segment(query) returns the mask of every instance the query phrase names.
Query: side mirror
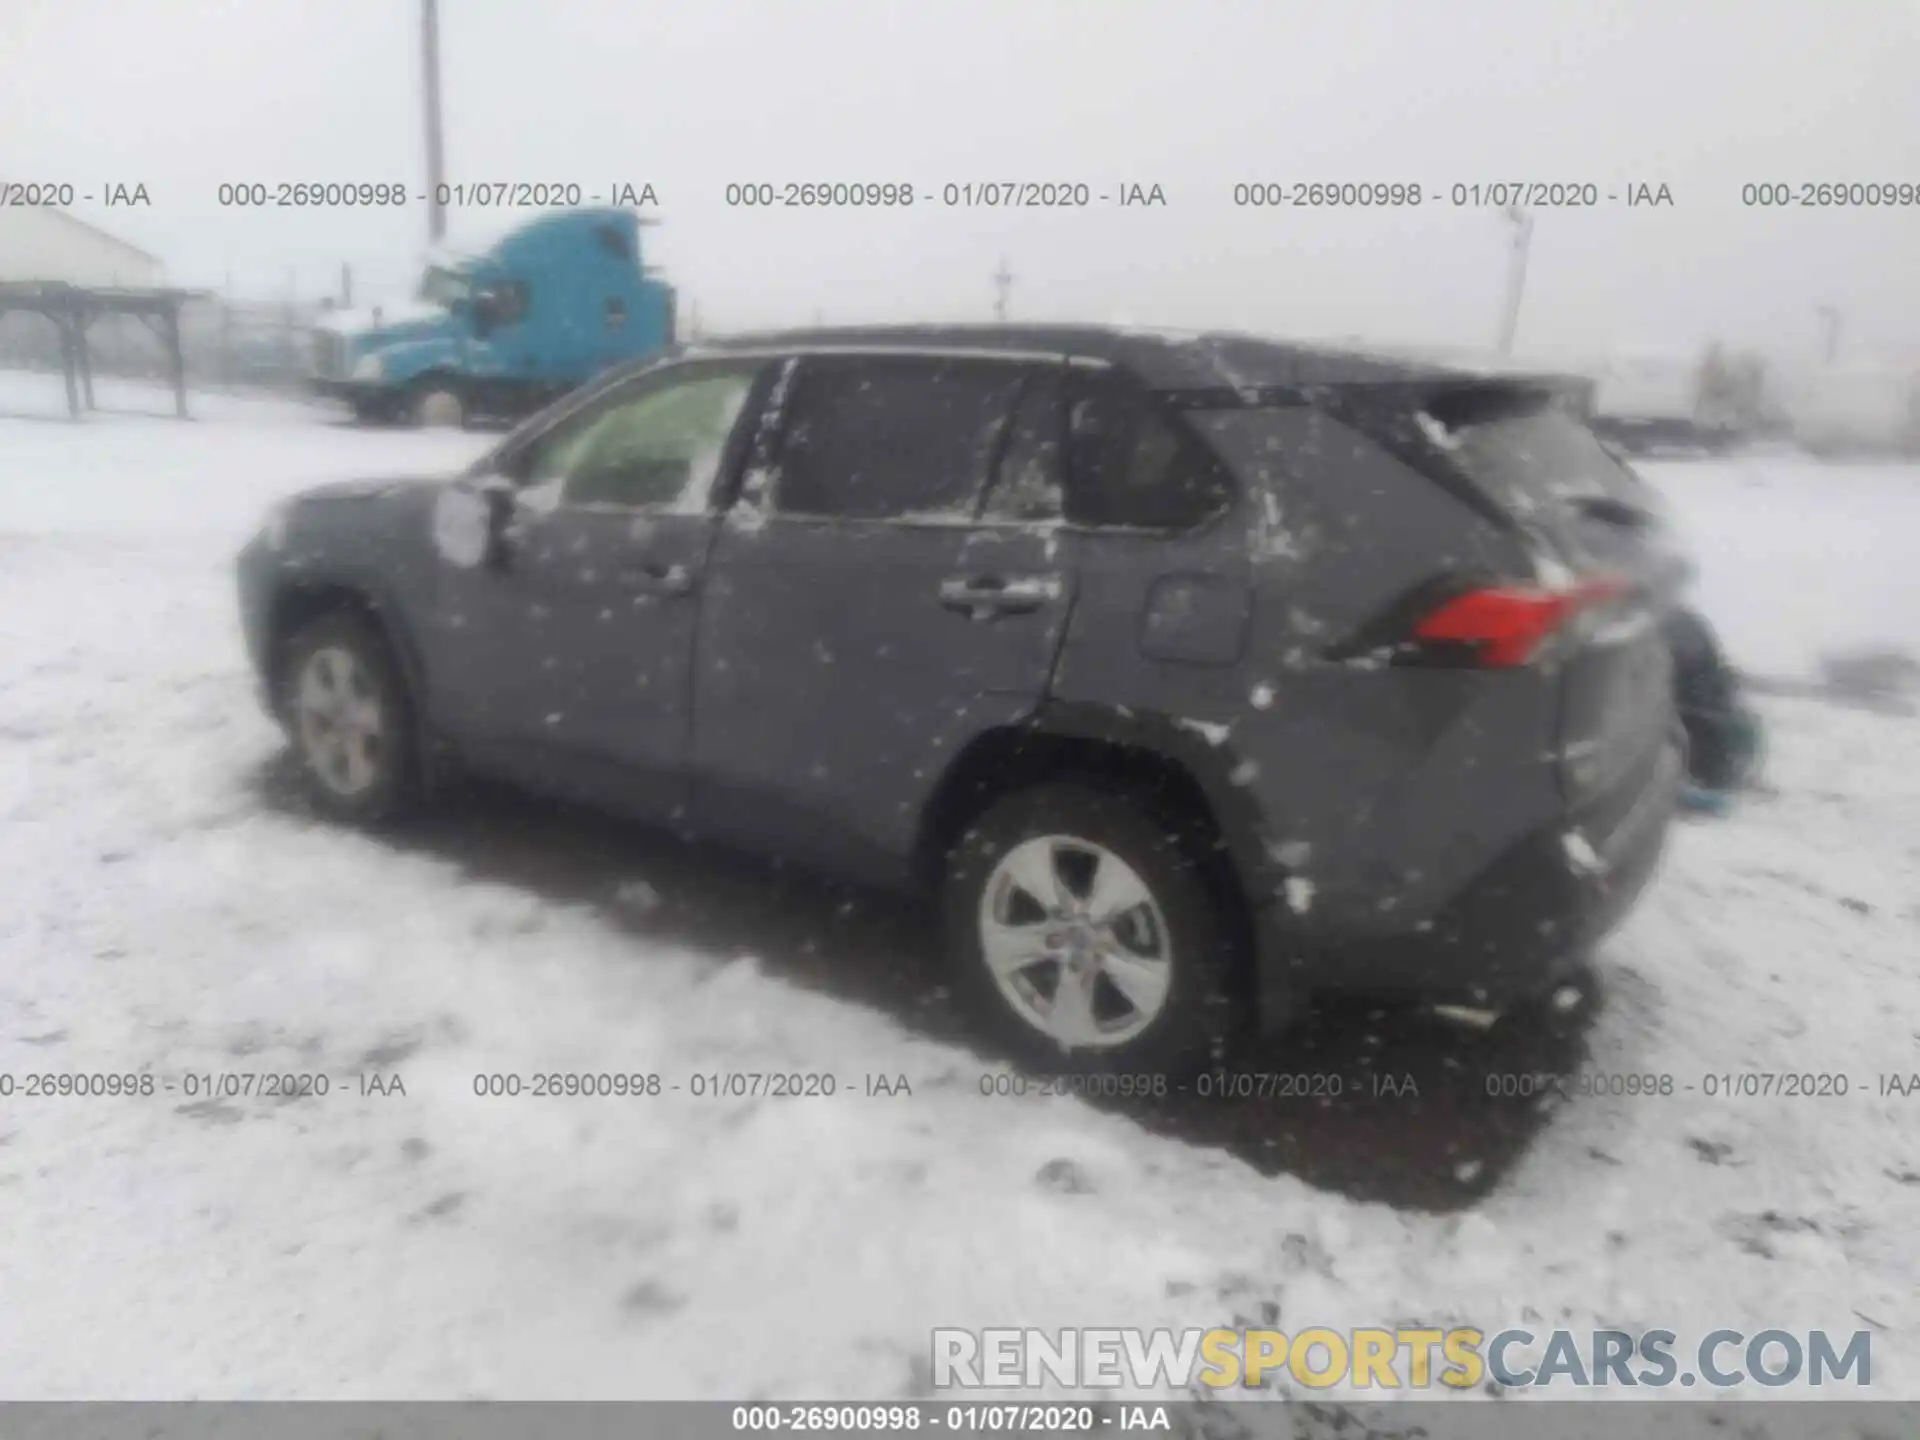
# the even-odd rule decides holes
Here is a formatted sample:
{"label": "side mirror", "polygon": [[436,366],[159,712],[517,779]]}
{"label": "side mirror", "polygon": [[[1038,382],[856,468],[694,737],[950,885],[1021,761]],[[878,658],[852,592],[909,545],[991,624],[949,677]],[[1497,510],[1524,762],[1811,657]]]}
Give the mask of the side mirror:
{"label": "side mirror", "polygon": [[440,558],[461,569],[506,569],[511,563],[519,501],[512,483],[498,475],[468,475],[443,488],[435,504],[432,519],[432,543]]}
{"label": "side mirror", "polygon": [[472,323],[477,336],[484,338],[495,328],[497,305],[497,297],[491,292],[481,292],[473,297],[471,304]]}
{"label": "side mirror", "polygon": [[499,476],[489,476],[479,484],[478,492],[486,508],[485,545],[482,562],[488,569],[509,569],[512,555],[513,528],[517,510],[517,494],[511,482]]}

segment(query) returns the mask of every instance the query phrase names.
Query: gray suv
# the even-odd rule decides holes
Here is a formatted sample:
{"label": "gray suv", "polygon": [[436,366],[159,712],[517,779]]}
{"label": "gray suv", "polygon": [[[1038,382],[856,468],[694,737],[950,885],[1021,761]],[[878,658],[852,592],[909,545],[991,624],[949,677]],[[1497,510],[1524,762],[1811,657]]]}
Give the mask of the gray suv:
{"label": "gray suv", "polygon": [[459,478],[328,486],[280,506],[238,561],[243,625],[266,705],[288,730],[318,806],[348,821],[389,819],[454,765],[853,878],[937,889],[954,984],[1002,1039],[1040,1066],[1173,1071],[1212,1062],[1242,1029],[1274,1029],[1317,991],[1504,1009],[1554,988],[1631,905],[1656,866],[1683,766],[1661,626],[1682,573],[1649,493],[1596,442],[1548,381],[1490,377],[1231,335],[1175,336],[1095,328],[869,328],[773,334],[685,348],[603,379],[530,420]]}

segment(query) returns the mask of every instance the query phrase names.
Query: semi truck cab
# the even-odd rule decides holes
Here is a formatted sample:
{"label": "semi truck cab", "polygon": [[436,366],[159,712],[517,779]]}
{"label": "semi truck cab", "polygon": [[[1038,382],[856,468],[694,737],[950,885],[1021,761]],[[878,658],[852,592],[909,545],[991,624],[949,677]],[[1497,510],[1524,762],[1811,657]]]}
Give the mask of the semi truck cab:
{"label": "semi truck cab", "polygon": [[317,392],[347,402],[364,422],[407,420],[415,423],[460,425],[476,413],[512,417],[530,412],[611,367],[672,345],[676,324],[674,291],[643,264],[639,215],[619,209],[580,209],[547,213],[517,228],[482,253],[468,254],[442,250],[429,255],[412,302],[364,311],[333,311],[315,327],[311,383]]}

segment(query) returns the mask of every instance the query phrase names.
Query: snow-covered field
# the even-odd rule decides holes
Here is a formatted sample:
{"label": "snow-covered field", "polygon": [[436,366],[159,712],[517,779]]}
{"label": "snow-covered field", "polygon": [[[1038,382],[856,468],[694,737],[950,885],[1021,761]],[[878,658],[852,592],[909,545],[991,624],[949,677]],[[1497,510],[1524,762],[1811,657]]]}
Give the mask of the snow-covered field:
{"label": "snow-covered field", "polygon": [[[1881,1097],[1878,1076],[1920,1072],[1920,721],[1811,699],[1768,699],[1771,785],[1723,822],[1682,827],[1658,886],[1606,953],[1613,984],[1582,1059],[1524,1038],[1466,1036],[1411,1020],[1337,1016],[1253,1066],[1417,1075],[1422,1095],[1316,1108],[1208,1102],[1136,1114],[1065,1099],[985,1098],[983,1071],[936,991],[915,916],[534,805],[479,796],[394,843],[311,823],[284,797],[278,735],[255,707],[236,622],[229,558],[274,496],[326,478],[452,467],[486,438],[354,431],[287,404],[199,397],[195,423],[109,412],[72,427],[55,419],[54,380],[0,376],[0,1068],[17,1086],[0,1108],[0,1397],[881,1397],[920,1391],[935,1325],[1438,1325],[1873,1330],[1875,1395],[1920,1397],[1920,1098]],[[1773,458],[1648,466],[1698,538],[1704,595],[1739,659],[1774,674],[1805,672],[1817,650],[1920,634],[1920,469]],[[657,1072],[670,1084],[722,1070],[834,1072],[842,1094],[801,1100],[479,1098],[477,1073]],[[1543,1104],[1485,1097],[1484,1072],[1546,1064],[1671,1076],[1695,1093]],[[1846,1099],[1703,1098],[1705,1075],[1841,1070],[1854,1082]],[[327,1073],[324,1099],[188,1098],[187,1075]],[[145,1097],[24,1098],[28,1075],[149,1072],[177,1088]],[[167,408],[150,393],[104,385],[102,400]],[[405,1093],[361,1094],[355,1074],[399,1078]],[[905,1077],[912,1094],[865,1094],[865,1076]]]}
{"label": "snow-covered field", "polygon": [[1742,668],[1785,679],[1810,674],[1821,651],[1896,648],[1920,658],[1920,566],[1914,563],[1913,537],[1920,536],[1920,466],[1886,462],[1820,464],[1792,454],[1759,456],[1735,462],[1644,462],[1637,467],[1668,496],[1700,566],[1697,596]]}

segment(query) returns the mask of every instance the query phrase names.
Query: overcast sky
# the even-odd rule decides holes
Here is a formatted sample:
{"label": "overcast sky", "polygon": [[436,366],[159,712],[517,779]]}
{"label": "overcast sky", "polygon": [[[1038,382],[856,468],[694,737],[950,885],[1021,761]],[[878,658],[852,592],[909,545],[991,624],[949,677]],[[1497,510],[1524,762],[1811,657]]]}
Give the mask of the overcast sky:
{"label": "overcast sky", "polygon": [[[1821,302],[1843,307],[1850,350],[1920,344],[1920,209],[1765,211],[1742,206],[1743,183],[1833,180],[1920,183],[1920,5],[1910,0],[1033,0],[440,0],[448,179],[653,184],[662,223],[646,240],[706,326],[991,316],[993,270],[1008,257],[1012,316],[1251,328],[1435,345],[1484,346],[1497,329],[1509,229],[1496,214],[1429,201],[1418,209],[1337,213],[1236,209],[1235,182],[1316,180],[1451,184],[1513,179],[1594,183],[1623,202],[1539,216],[1521,326],[1522,351],[1695,344],[1706,337],[1811,352]],[[148,209],[73,209],[164,258],[176,283],[319,294],[350,261],[365,290],[402,286],[426,241],[427,211],[223,211],[215,197],[222,181],[425,181],[417,4],[403,0],[0,0],[0,177],[147,186]],[[944,184],[1009,178],[1162,186],[1165,208],[1035,212],[944,208]],[[728,181],[908,181],[937,200],[902,211],[772,212],[727,207]],[[501,210],[452,211],[449,240],[481,242],[512,222]],[[1627,185],[1669,186],[1671,208],[1626,209]]]}

